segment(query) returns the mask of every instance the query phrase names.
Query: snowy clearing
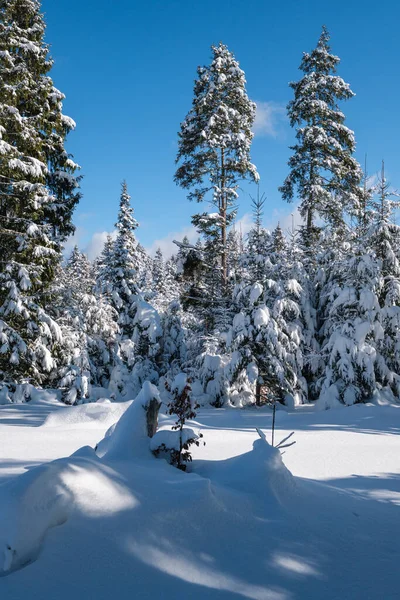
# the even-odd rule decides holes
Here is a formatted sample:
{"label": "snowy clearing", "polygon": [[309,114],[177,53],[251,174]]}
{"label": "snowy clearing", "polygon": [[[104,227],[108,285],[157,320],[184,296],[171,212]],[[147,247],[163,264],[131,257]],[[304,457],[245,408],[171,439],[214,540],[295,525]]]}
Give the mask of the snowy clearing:
{"label": "snowy clearing", "polygon": [[[102,403],[62,409],[55,401],[2,407],[0,411],[0,438],[2,442],[0,499],[2,506],[0,521],[0,542],[3,550],[0,597],[15,600],[36,599],[119,598],[246,598],[260,600],[398,598],[400,467],[398,457],[400,421],[400,407],[363,405],[318,413],[308,406],[294,412],[277,411],[277,441],[294,430],[297,444],[285,451],[282,464],[278,451],[259,439],[254,427],[260,427],[270,440],[271,411],[267,409],[202,409],[193,425],[203,433],[207,446],[194,449],[193,473],[183,473],[150,455],[135,459],[123,450],[129,421],[121,422],[117,451],[100,459],[92,449],[106,431],[132,404]],[[161,414],[160,425],[165,428],[171,422]]]}

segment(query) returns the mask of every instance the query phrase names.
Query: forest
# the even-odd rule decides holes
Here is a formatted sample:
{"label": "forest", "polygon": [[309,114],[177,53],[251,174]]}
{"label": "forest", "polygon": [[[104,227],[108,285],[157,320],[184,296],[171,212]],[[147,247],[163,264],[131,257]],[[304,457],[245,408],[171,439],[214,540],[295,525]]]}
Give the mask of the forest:
{"label": "forest", "polygon": [[[78,243],[69,253],[85,172],[70,153],[69,136],[77,124],[63,112],[64,94],[55,87],[51,74],[53,65],[40,0],[0,0],[0,597],[9,600],[166,599],[355,600],[399,598],[399,518],[398,414],[400,403],[400,226],[395,223],[400,197],[385,176],[385,163],[361,166],[355,157],[356,141],[342,110],[355,94],[340,75],[340,59],[331,50],[329,30],[323,25],[314,49],[299,56],[300,76],[291,85],[287,116],[295,137],[279,192],[283,202],[298,208],[302,222],[287,229],[278,222],[269,231],[270,207],[251,154],[257,106],[248,96],[246,76],[231,48],[221,42],[211,46],[209,64],[195,68],[192,104],[176,125],[177,141],[173,180],[191,202],[197,241],[176,238],[173,256],[148,252],[139,241],[134,175],[128,171],[122,183],[114,228],[96,259],[90,260]],[[245,182],[252,189],[253,222],[244,235],[238,217]]]}
{"label": "forest", "polygon": [[[1,150],[0,374],[2,403],[27,400],[35,388],[59,389],[64,403],[74,405],[104,396],[115,399],[136,397],[145,381],[164,387],[182,372],[190,379],[193,398],[201,405],[242,407],[256,402],[262,388],[263,401],[277,401],[290,407],[314,401],[326,408],[365,402],[385,388],[397,399],[399,395],[400,342],[399,337],[400,301],[399,228],[393,221],[399,198],[385,177],[384,162],[373,183],[354,157],[355,135],[346,125],[341,106],[354,95],[349,85],[337,73],[340,60],[330,51],[328,30],[324,26],[315,49],[302,55],[300,80],[290,84],[294,95],[286,110],[297,137],[280,191],[284,202],[298,202],[303,225],[284,232],[278,223],[272,232],[262,226],[266,203],[257,169],[250,157],[256,106],[247,96],[245,75],[231,51],[222,43],[211,48],[211,64],[197,69],[192,106],[179,127],[175,182],[202,211],[191,217],[200,237],[194,246],[186,239],[176,240],[176,254],[165,260],[160,250],[150,257],[136,239],[137,222],[126,182],[122,185],[115,240],[109,237],[100,256],[92,264],[77,246],[65,260],[62,247],[74,231],[73,212],[80,199],[80,169],[65,149],[66,137],[76,124],[62,112],[63,93],[56,89],[49,75],[53,64],[44,38],[45,24],[36,1],[14,1],[2,9],[0,70]],[[244,178],[254,182],[254,224],[245,237],[234,223],[240,201],[239,187]]]}

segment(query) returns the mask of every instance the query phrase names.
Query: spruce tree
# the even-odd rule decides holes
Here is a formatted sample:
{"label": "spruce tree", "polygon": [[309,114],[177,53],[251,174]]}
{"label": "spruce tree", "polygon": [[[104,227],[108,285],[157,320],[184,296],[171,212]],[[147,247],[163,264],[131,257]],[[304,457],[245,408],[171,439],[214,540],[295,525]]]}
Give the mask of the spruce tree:
{"label": "spruce tree", "polygon": [[113,352],[118,330],[117,323],[117,314],[100,292],[95,295],[96,285],[93,266],[85,255],[75,246],[69,258],[65,267],[60,274],[60,281],[54,308],[63,336],[61,347],[60,366],[58,379],[64,391],[63,398],[69,404],[74,404],[90,396],[90,384],[106,387],[109,381],[113,358]]}
{"label": "spruce tree", "polygon": [[164,313],[162,319],[162,327],[163,331],[162,344],[162,356],[161,375],[167,375],[171,378],[175,377],[186,365],[187,354],[186,350],[185,331],[182,325],[182,311],[179,302],[175,300],[170,303]]}
{"label": "spruce tree", "polygon": [[64,148],[65,138],[76,124],[62,113],[63,94],[55,88],[48,74],[52,66],[48,47],[44,41],[45,25],[38,0],[10,0],[0,5],[0,213],[0,251],[2,259],[0,265],[0,369],[2,378],[9,381],[18,381],[28,377],[34,382],[44,384],[56,365],[54,350],[61,339],[59,328],[47,311],[51,301],[50,289],[59,265],[62,243],[73,231],[71,220],[73,210],[79,199],[79,179],[74,174],[78,168]]}
{"label": "spruce tree", "polygon": [[300,214],[305,219],[304,240],[307,247],[314,246],[318,235],[317,219],[321,219],[338,230],[343,226],[345,211],[352,213],[357,212],[362,199],[360,185],[362,178],[361,168],[352,155],[355,149],[354,133],[345,125],[345,117],[338,107],[339,101],[350,99],[354,95],[349,86],[336,73],[336,68],[341,60],[330,52],[328,31],[324,26],[317,47],[310,53],[304,53],[300,68],[305,75],[297,82],[292,82],[290,86],[294,92],[294,99],[288,104],[288,113],[291,125],[297,129],[297,143],[292,147],[293,153],[289,161],[290,172],[280,190],[285,200],[291,202],[295,196],[296,189],[300,200]]}
{"label": "spruce tree", "polygon": [[109,258],[111,265],[107,272],[108,284],[108,289],[114,309],[119,313],[118,322],[122,339],[131,337],[134,329],[133,320],[135,316],[134,304],[135,296],[138,292],[137,280],[138,276],[137,243],[134,233],[139,224],[134,217],[126,182],[122,184],[118,217],[116,225],[117,235],[111,254]]}
{"label": "spruce tree", "polygon": [[316,384],[320,392],[319,404],[324,408],[330,408],[342,403],[348,405],[369,400],[376,388],[376,372],[379,342],[382,332],[380,321],[380,309],[378,297],[380,276],[380,264],[374,252],[366,244],[365,238],[355,239],[352,244],[346,243],[331,266],[329,279],[324,288],[325,301],[323,326],[321,330],[321,350],[326,365],[322,376]]}
{"label": "spruce tree", "polygon": [[213,192],[210,200],[216,208],[219,219],[217,226],[219,234],[219,256],[222,287],[226,289],[228,260],[227,241],[228,229],[234,218],[234,206],[238,196],[237,192],[239,181],[246,178],[257,181],[259,177],[255,167],[250,161],[250,148],[253,135],[251,129],[255,116],[255,104],[249,100],[245,86],[246,82],[244,73],[232,54],[224,44],[212,47],[213,58],[210,66],[197,68],[198,79],[195,81],[193,105],[180,129],[177,163],[180,163],[175,175],[176,183],[186,189],[191,189],[188,198],[200,202],[204,200],[209,192]]}
{"label": "spruce tree", "polygon": [[382,334],[378,344],[379,354],[376,363],[377,379],[382,385],[389,384],[396,396],[400,398],[400,277],[400,228],[394,221],[394,213],[400,206],[398,198],[399,194],[391,189],[390,183],[385,179],[384,164],[382,162],[382,170],[375,190],[376,196],[369,202],[367,239],[372,251],[376,254],[380,265],[380,273],[378,289],[378,296],[381,309],[380,316],[380,321],[382,328]]}
{"label": "spruce tree", "polygon": [[114,246],[114,242],[111,235],[108,234],[102,250],[98,258],[96,259],[94,267],[96,280],[96,288],[99,293],[108,294],[111,282],[112,260]]}

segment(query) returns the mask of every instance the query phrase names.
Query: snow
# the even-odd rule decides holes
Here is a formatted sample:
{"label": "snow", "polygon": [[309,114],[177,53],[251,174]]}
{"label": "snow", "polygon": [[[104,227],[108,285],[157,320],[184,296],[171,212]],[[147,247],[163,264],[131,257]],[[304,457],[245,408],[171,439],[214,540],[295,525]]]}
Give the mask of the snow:
{"label": "snow", "polygon": [[62,408],[55,412],[50,413],[43,424],[43,427],[51,428],[60,427],[66,428],[71,427],[87,427],[92,425],[96,427],[101,426],[109,427],[118,421],[130,405],[130,402],[115,402],[111,403],[108,399],[99,402]]}
{"label": "snow", "polygon": [[180,443],[185,444],[188,440],[195,439],[195,440],[199,438],[198,432],[191,428],[186,427],[181,430],[183,431],[162,429],[157,432],[150,441],[149,446],[152,451],[156,450],[163,445],[168,449],[180,450]]}
{"label": "snow", "polygon": [[147,381],[145,381],[142,389],[118,422],[114,430],[107,440],[106,458],[113,460],[123,460],[135,458],[150,458],[149,438],[147,436],[146,409],[149,405],[152,399],[156,399],[160,405],[161,401],[158,388]]}
{"label": "snow", "polygon": [[[92,449],[117,415],[113,403],[103,402],[64,409],[51,396],[33,403],[0,406],[0,437],[3,451],[0,463],[0,568],[6,576],[0,577],[0,597],[9,600],[63,600],[91,598],[98,600],[141,598],[242,598],[260,600],[321,600],[381,598],[391,600],[398,598],[400,473],[398,447],[400,408],[381,396],[372,404],[319,412],[308,404],[293,411],[279,410],[276,416],[276,438],[278,442],[293,430],[296,443],[282,455],[259,437],[254,428],[259,427],[270,441],[271,412],[268,408],[236,410],[231,408],[200,410],[191,426],[204,432],[208,445],[193,449],[193,473],[184,473],[155,458],[135,455],[126,442],[132,439],[136,426],[143,426],[143,408],[156,392],[150,383],[132,403],[125,403],[126,409],[112,434],[115,450],[100,458]],[[100,406],[110,417],[90,418],[90,411]],[[162,416],[162,428],[172,425],[172,420]]]}

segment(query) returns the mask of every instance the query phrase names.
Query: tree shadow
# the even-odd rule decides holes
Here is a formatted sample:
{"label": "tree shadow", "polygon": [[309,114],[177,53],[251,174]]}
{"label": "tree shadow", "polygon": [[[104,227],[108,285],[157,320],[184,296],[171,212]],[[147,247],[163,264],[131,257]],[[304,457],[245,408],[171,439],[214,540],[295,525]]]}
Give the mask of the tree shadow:
{"label": "tree shadow", "polygon": [[38,404],[30,405],[28,402],[23,404],[0,406],[0,425],[5,425],[23,427],[38,427],[42,425],[50,414],[61,408],[66,408],[61,402],[59,406],[52,404]]}

